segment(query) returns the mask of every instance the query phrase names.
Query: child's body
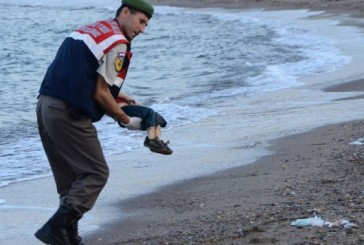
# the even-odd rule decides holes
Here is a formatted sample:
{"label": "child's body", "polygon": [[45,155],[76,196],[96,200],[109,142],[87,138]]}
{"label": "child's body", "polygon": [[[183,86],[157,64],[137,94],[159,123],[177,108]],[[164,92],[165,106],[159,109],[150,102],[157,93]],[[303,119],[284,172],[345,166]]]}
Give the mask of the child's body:
{"label": "child's body", "polygon": [[[147,131],[147,137],[145,138],[144,145],[150,149],[150,151],[162,154],[169,155],[173,152],[168,146],[169,141],[165,142],[161,139],[161,127],[165,127],[167,124],[166,120],[158,113],[152,109],[135,103],[135,101],[131,99],[123,93],[120,93],[116,100],[121,109],[130,117],[137,117],[142,119],[141,126],[141,130]],[[126,127],[121,124],[119,122],[120,127]]]}

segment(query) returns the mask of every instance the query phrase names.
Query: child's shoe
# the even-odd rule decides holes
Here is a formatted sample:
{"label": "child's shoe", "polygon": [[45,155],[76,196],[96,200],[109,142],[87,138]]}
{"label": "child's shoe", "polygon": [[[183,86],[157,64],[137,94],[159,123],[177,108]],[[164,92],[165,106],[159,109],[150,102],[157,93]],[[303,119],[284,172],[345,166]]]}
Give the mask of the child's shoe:
{"label": "child's shoe", "polygon": [[152,152],[168,155],[172,154],[173,152],[168,146],[169,142],[166,142],[166,143],[162,141],[157,137],[153,139],[149,139],[147,136],[144,142],[144,146],[149,148]]}

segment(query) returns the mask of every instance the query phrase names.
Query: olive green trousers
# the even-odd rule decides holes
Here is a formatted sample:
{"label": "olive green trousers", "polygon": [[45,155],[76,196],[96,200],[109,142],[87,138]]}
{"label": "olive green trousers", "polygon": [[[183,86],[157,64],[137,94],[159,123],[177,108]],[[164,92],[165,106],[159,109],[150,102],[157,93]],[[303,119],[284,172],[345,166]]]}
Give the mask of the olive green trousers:
{"label": "olive green trousers", "polygon": [[60,204],[70,208],[79,213],[82,214],[88,211],[93,207],[109,176],[109,170],[98,138],[96,129],[92,123],[90,118],[80,115],[76,115],[73,109],[65,102],[52,97],[40,95],[39,98],[36,111],[39,134],[53,174],[60,199]]}

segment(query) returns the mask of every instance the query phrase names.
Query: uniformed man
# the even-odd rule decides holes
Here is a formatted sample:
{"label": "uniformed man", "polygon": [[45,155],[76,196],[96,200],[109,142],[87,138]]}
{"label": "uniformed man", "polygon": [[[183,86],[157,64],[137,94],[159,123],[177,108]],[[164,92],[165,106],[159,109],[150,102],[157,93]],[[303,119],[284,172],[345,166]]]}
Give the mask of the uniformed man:
{"label": "uniformed man", "polygon": [[78,234],[77,225],[83,214],[93,207],[108,178],[109,172],[97,134],[96,130],[92,123],[100,120],[105,113],[112,117],[129,129],[140,129],[140,118],[127,116],[116,103],[115,98],[118,94],[126,76],[131,56],[130,43],[138,34],[143,33],[154,11],[153,6],[142,0],[122,0],[122,4],[117,11],[115,18],[101,21],[76,29],[64,41],[58,51],[54,60],[49,67],[40,88],[37,109],[37,116],[39,132],[42,143],[53,173],[61,204],[56,212],[35,234],[38,239],[47,244],[82,244],[81,238]]}

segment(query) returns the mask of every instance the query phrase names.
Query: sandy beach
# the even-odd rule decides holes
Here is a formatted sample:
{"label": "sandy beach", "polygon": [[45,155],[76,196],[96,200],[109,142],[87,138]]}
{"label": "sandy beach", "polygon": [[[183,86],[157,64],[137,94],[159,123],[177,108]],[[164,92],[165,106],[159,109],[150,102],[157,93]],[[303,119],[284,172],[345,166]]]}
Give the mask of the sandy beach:
{"label": "sandy beach", "polygon": [[[154,193],[134,198],[120,204],[120,209],[128,214],[128,218],[101,228],[99,232],[85,238],[86,244],[360,244],[364,243],[364,201],[364,146],[352,145],[350,143],[364,136],[364,121],[360,120],[321,127],[308,132],[278,139],[271,142],[271,149],[275,154],[264,157],[252,164],[223,171],[207,177],[197,178],[163,188]],[[153,0],[153,4],[188,7],[248,8],[281,9],[299,8],[344,13],[360,18],[363,13],[364,1],[310,1],[222,0],[218,1],[210,0],[191,1]],[[290,225],[293,221],[313,216],[315,214],[330,222],[344,219],[358,226],[347,229],[340,227],[319,227],[309,226],[301,228]],[[356,80],[325,88],[325,92],[337,92],[364,91],[363,80]],[[349,100],[362,99],[363,95],[344,98]]]}
{"label": "sandy beach", "polygon": [[[146,244],[150,245],[169,244],[354,244],[364,244],[364,145],[351,143],[364,138],[364,117],[355,116],[338,120],[332,119],[333,123],[309,131],[275,139],[266,143],[269,154],[250,164],[223,170],[210,175],[179,181],[174,184],[155,189],[157,177],[133,175],[129,178],[141,178],[141,186],[151,186],[150,192],[126,199],[120,197],[128,187],[119,175],[127,165],[126,160],[137,164],[137,168],[146,168],[158,164],[165,166],[167,175],[175,169],[168,169],[168,161],[174,160],[183,165],[187,161],[194,163],[215,160],[222,164],[231,161],[243,161],[250,157],[242,154],[236,143],[245,137],[234,132],[241,132],[245,125],[238,125],[239,118],[233,113],[225,118],[220,117],[196,123],[194,130],[182,127],[166,132],[165,137],[173,140],[173,146],[179,146],[171,157],[150,154],[144,148],[108,159],[109,162],[121,164],[110,164],[111,175],[108,183],[92,211],[86,214],[80,223],[80,232],[86,245],[125,244]],[[48,219],[58,205],[57,195],[52,177],[12,184],[0,189],[0,243],[9,245],[28,244],[41,244],[33,236],[34,231]],[[259,9],[269,10],[304,9],[323,11],[332,17],[338,14],[351,16],[359,20],[344,24],[362,27],[364,12],[364,1],[353,0],[202,0],[149,0],[152,4],[198,8]],[[364,55],[358,54],[349,65],[329,74],[319,74],[302,80],[310,86],[301,90],[293,88],[282,92],[292,96],[301,92],[309,98],[325,97],[331,103],[324,104],[314,111],[329,109],[333,112],[336,104],[348,103],[348,111],[359,108],[364,98],[364,74],[362,70]],[[353,226],[347,228],[337,224],[331,227],[311,226],[297,227],[290,224],[298,219],[310,218],[316,215],[326,221],[333,222],[345,220]],[[231,132],[216,132],[226,120],[235,124]],[[218,135],[218,140],[228,145],[221,149],[210,148],[203,143],[216,141]],[[282,91],[270,94],[266,101],[275,100]],[[202,137],[196,136],[199,127],[208,133]],[[256,102],[266,99],[261,94]],[[332,80],[332,86],[323,85]],[[14,235],[16,229],[23,231]],[[338,112],[333,118],[342,116]],[[113,222],[104,223],[114,217]]]}
{"label": "sandy beach", "polygon": [[[275,140],[272,147],[276,154],[262,158],[253,164],[224,171],[211,176],[198,178],[165,188],[157,192],[120,203],[120,208],[131,215],[119,223],[109,225],[93,236],[87,237],[86,244],[362,244],[364,240],[363,226],[364,222],[363,205],[364,187],[364,146],[348,145],[359,136],[364,135],[364,121],[353,122],[327,126],[305,133]],[[319,227],[308,226],[300,229],[289,224],[297,219],[311,217],[314,213],[332,222],[345,218],[359,226],[351,229]]]}

